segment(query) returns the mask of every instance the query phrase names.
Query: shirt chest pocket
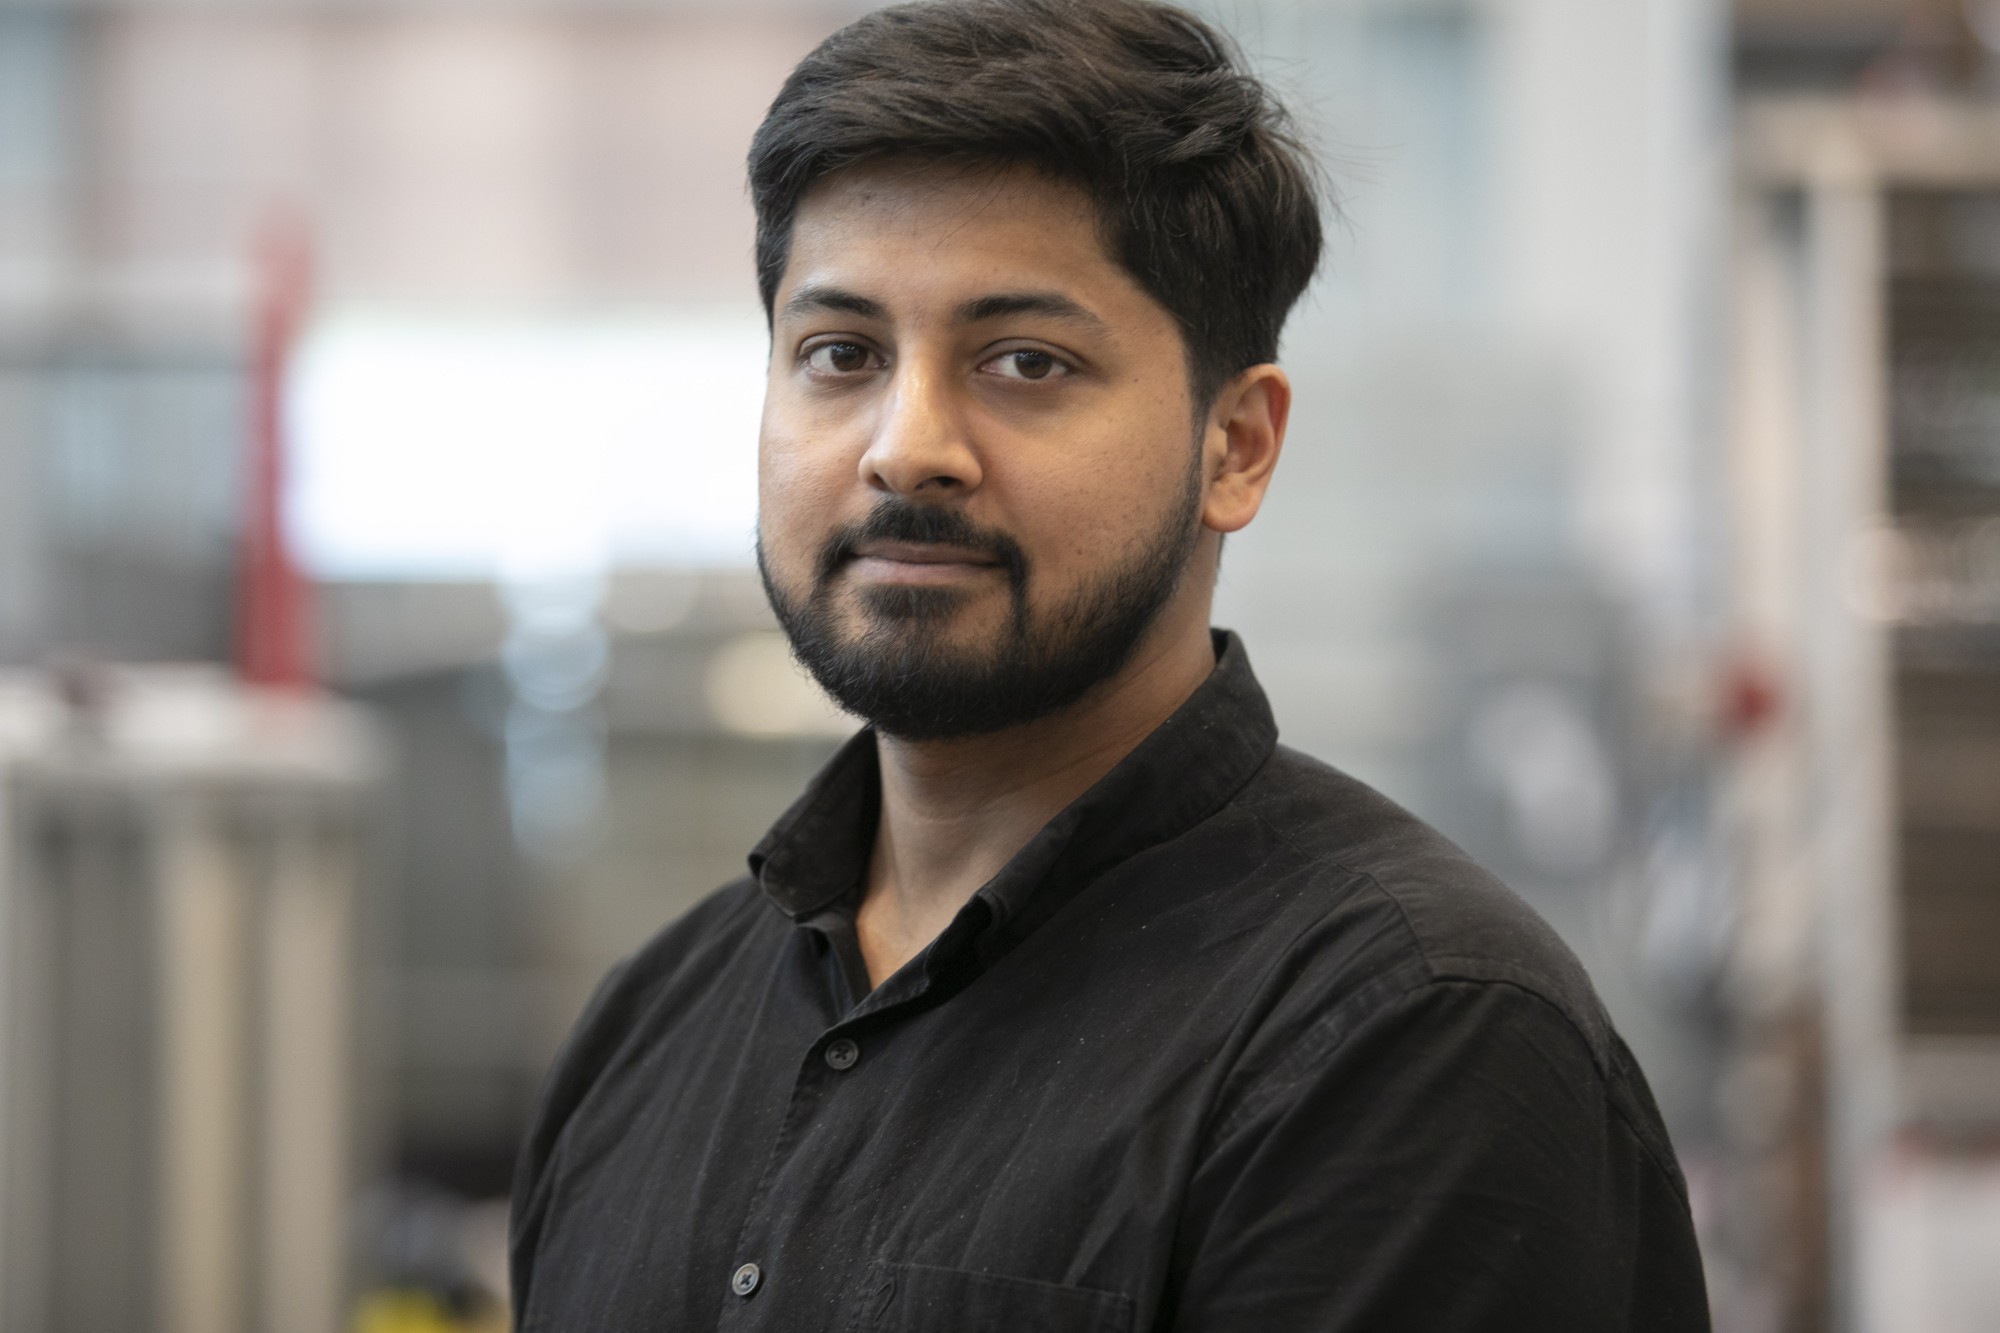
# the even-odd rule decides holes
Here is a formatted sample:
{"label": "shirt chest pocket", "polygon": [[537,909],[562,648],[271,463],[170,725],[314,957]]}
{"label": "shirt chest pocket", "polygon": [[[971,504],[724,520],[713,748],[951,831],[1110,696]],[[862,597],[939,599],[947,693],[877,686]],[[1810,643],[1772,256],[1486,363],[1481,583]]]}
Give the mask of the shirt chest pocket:
{"label": "shirt chest pocket", "polygon": [[1123,1294],[983,1273],[922,1265],[877,1262],[870,1265],[858,1289],[847,1333],[1130,1333],[1133,1319],[1132,1300]]}

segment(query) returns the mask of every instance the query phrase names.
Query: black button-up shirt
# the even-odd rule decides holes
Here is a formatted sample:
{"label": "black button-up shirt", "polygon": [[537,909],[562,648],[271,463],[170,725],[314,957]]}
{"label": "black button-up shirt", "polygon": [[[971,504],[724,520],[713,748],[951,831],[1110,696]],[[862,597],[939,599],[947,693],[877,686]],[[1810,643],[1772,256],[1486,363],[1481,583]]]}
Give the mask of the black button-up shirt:
{"label": "black button-up shirt", "polygon": [[518,1169],[513,1225],[514,1296],[519,1333],[678,1331],[1037,1333],[1706,1329],[1706,1303],[1681,1176],[1645,1083],[1570,953],[1525,906],[1433,831],[1365,786],[1283,746],[1239,643],[1221,635],[1216,672],[1176,714],[1029,842],[922,953],[870,992],[852,926],[879,801],[874,738],[865,732],[842,750],[750,856],[750,871],[670,926],[608,977],[556,1063]]}

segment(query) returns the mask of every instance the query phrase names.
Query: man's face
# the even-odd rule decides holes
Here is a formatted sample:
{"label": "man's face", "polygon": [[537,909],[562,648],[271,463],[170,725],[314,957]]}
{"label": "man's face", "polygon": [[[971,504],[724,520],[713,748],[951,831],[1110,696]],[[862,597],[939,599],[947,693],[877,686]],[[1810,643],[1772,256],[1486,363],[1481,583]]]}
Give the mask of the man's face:
{"label": "man's face", "polygon": [[760,450],[759,556],[768,594],[802,659],[835,698],[891,735],[920,739],[992,732],[1054,712],[1118,671],[1176,592],[1201,538],[1202,460],[1182,341],[1175,320],[1105,253],[1091,205],[1080,191],[1024,170],[961,171],[900,163],[852,169],[822,183],[802,201],[778,291]]}

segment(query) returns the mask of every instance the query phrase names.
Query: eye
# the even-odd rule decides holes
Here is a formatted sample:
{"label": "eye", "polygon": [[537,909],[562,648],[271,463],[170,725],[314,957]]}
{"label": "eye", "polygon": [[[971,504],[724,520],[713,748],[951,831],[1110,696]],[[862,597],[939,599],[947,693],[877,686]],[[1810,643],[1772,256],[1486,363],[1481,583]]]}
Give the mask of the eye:
{"label": "eye", "polygon": [[1035,381],[1058,378],[1072,374],[1071,367],[1048,352],[1029,348],[1022,348],[1004,352],[982,364],[980,369],[1004,378]]}
{"label": "eye", "polygon": [[865,345],[857,342],[836,340],[817,344],[806,351],[805,360],[811,371],[826,375],[852,375],[874,368],[876,361],[874,353]]}

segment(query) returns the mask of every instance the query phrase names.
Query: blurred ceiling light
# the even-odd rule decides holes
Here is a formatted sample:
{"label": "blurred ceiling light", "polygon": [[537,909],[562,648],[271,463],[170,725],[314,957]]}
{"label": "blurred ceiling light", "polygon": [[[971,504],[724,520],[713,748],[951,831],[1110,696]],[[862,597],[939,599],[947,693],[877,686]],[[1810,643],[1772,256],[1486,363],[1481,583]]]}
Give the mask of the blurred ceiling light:
{"label": "blurred ceiling light", "polygon": [[760,311],[730,308],[651,317],[461,318],[355,313],[327,317],[310,331],[296,358],[287,400],[292,446],[287,508],[302,560],[320,579],[547,579],[633,564],[715,567],[751,564],[756,502],[755,452],[768,341]]}
{"label": "blurred ceiling light", "polygon": [[715,720],[728,730],[751,736],[844,736],[854,731],[859,723],[837,709],[794,660],[782,632],[760,631],[739,635],[723,643],[711,659],[705,678],[707,700]]}

